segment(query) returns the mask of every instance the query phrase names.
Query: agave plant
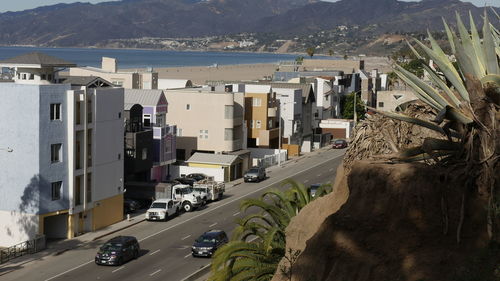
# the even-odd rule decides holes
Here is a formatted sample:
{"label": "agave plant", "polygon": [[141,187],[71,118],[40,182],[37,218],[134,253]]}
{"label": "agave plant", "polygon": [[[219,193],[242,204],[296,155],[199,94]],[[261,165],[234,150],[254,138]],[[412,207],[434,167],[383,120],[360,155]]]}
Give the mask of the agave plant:
{"label": "agave plant", "polygon": [[[499,65],[500,49],[500,34],[490,22],[485,11],[481,38],[470,12],[470,33],[457,13],[458,34],[443,20],[452,54],[446,55],[432,35],[428,32],[430,47],[418,40],[413,39],[421,52],[417,51],[412,45],[408,44],[418,59],[432,60],[437,67],[437,71],[426,65],[423,65],[430,83],[420,79],[397,64],[393,70],[414,92],[419,99],[434,109],[435,115],[434,120],[425,120],[414,118],[400,114],[373,110],[388,117],[422,126],[440,133],[443,139],[427,138],[420,146],[411,148],[403,152],[397,157],[397,161],[419,161],[431,159],[441,165],[457,168],[455,170],[466,174],[469,186],[475,186],[481,194],[488,194],[488,215],[489,231],[492,239],[499,241],[499,203],[498,191],[494,188],[500,184],[495,176],[500,172],[499,162],[500,122],[500,69]],[[460,241],[460,224],[457,233],[457,241]]]}

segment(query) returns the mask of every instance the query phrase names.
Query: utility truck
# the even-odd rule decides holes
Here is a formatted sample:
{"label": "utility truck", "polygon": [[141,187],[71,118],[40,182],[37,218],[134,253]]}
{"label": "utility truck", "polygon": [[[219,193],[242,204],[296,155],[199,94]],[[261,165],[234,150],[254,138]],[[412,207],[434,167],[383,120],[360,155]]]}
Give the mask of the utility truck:
{"label": "utility truck", "polygon": [[171,199],[178,201],[183,209],[187,212],[193,211],[194,209],[199,207],[203,205],[203,201],[199,195],[199,193],[194,191],[192,187],[189,185],[178,184],[172,186],[171,193]]}
{"label": "utility truck", "polygon": [[193,189],[198,192],[200,192],[200,196],[203,200],[208,202],[211,201],[216,201],[222,199],[225,191],[225,184],[222,182],[217,182],[213,180],[213,177],[208,177],[208,178],[197,182],[193,184]]}

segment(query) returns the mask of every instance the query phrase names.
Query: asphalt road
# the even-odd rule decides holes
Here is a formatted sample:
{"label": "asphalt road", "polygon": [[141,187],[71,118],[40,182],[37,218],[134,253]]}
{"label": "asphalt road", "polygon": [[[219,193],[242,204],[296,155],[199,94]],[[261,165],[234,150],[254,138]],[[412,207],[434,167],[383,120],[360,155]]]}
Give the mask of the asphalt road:
{"label": "asphalt road", "polygon": [[259,183],[243,183],[227,191],[223,200],[215,202],[193,212],[182,214],[165,222],[143,222],[113,235],[132,235],[138,238],[141,248],[141,256],[119,267],[103,266],[94,265],[94,257],[99,246],[112,237],[107,237],[70,251],[28,264],[24,267],[0,277],[0,280],[69,280],[73,281],[84,280],[170,280],[174,281],[181,280],[211,262],[209,258],[195,258],[191,256],[191,247],[195,239],[204,232],[211,229],[221,229],[230,234],[235,225],[235,219],[246,215],[239,211],[240,200],[247,198],[257,197],[270,188],[279,188],[281,181],[287,178],[292,178],[307,185],[318,183],[330,183],[335,177],[336,168],[340,163],[345,150],[330,150],[321,150],[296,161],[288,161],[280,168],[268,169],[268,179]]}

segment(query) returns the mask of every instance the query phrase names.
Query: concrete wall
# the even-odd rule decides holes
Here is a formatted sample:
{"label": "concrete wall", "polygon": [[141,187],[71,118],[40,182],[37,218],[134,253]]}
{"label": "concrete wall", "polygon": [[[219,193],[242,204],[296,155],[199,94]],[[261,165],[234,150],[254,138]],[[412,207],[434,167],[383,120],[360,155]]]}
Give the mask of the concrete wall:
{"label": "concrete wall", "polygon": [[387,111],[396,111],[397,107],[405,103],[416,100],[418,99],[412,91],[392,90],[394,91],[377,91],[377,101],[376,108],[380,110]]}
{"label": "concrete wall", "polygon": [[124,93],[122,88],[105,89],[96,89],[95,100],[95,120],[93,132],[94,136],[93,150],[93,165],[92,169],[93,175],[93,201],[101,200],[119,195],[123,192],[124,142],[123,138],[124,134],[124,122],[123,118],[124,100]]}

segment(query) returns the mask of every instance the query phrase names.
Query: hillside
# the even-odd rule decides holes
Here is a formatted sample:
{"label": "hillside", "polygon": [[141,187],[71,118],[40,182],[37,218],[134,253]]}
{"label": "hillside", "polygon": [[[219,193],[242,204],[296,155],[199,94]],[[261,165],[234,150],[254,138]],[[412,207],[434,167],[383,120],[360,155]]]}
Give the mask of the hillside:
{"label": "hillside", "polygon": [[273,34],[277,37],[312,33],[324,30],[331,30],[343,25],[355,27],[354,31],[344,36],[363,38],[386,33],[420,31],[430,28],[432,31],[441,29],[441,17],[452,19],[456,10],[463,15],[469,10],[477,19],[484,10],[458,0],[427,0],[420,2],[405,2],[394,0],[343,0],[333,3],[314,0],[123,0],[114,2],[105,2],[97,4],[81,3],[55,5],[19,12],[9,12],[0,14],[0,45],[73,46],[100,46],[111,40],[130,40],[140,38],[188,38],[248,32]]}

